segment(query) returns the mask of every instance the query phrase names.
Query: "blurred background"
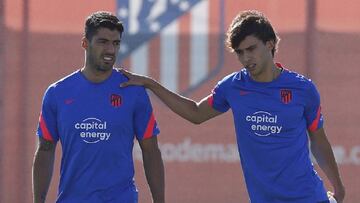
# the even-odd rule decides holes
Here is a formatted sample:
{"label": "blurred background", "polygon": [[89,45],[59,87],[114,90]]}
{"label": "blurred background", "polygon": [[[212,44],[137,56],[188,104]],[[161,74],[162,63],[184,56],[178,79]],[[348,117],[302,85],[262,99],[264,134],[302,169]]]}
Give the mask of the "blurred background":
{"label": "blurred background", "polygon": [[[234,55],[228,52],[224,46],[224,34],[233,17],[241,10],[256,9],[266,14],[279,34],[281,39],[275,60],[282,63],[286,68],[302,73],[315,81],[321,94],[322,106],[327,134],[336,156],[347,191],[346,203],[360,202],[360,143],[359,128],[360,112],[358,106],[360,102],[360,12],[360,2],[356,0],[299,0],[295,1],[281,0],[139,0],[126,1],[122,0],[76,0],[49,1],[45,0],[0,0],[0,203],[31,203],[31,169],[37,138],[35,134],[43,94],[48,85],[83,66],[84,52],[80,45],[83,31],[85,18],[92,12],[100,10],[111,11],[124,21],[126,28],[117,65],[125,67],[135,72],[152,76],[170,89],[198,100],[209,94],[216,83],[229,73],[240,70],[241,66]],[[161,131],[159,139],[166,170],[166,202],[177,203],[192,203],[196,202],[217,203],[221,202],[235,203],[248,201],[237,150],[232,116],[230,111],[199,126],[195,126],[175,115],[152,94],[151,99]],[[139,202],[150,202],[150,193],[146,185],[139,148],[135,146],[134,153],[136,172],[136,181],[139,188]],[[54,202],[56,198],[61,152],[61,148],[58,144],[56,164],[47,202]],[[333,190],[323,173],[319,171],[329,190]]]}

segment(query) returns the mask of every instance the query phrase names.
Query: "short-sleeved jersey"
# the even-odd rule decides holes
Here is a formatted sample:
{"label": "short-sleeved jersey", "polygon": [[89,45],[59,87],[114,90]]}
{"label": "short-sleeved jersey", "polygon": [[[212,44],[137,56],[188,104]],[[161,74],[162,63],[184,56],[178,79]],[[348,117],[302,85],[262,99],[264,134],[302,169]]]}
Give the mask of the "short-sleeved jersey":
{"label": "short-sleeved jersey", "polygon": [[317,202],[327,200],[326,193],[322,181],[314,169],[309,156],[308,139],[307,131],[314,131],[322,127],[323,119],[320,109],[320,97],[316,88],[310,80],[297,73],[284,69],[278,77],[271,82],[257,82],[252,80],[246,68],[227,76],[217,84],[208,100],[209,104],[217,111],[224,112],[231,108],[233,115],[239,152],[244,175],[251,203],[290,202],[302,203]]}
{"label": "short-sleeved jersey", "polygon": [[140,140],[156,136],[159,132],[150,101],[145,89],[138,86],[131,86],[120,89],[119,84],[127,80],[123,74],[114,69],[108,79],[100,83],[93,83],[86,79],[81,72],[77,71],[70,75],[49,86],[44,96],[37,134],[44,139],[56,142],[60,140],[62,148],[62,156],[60,172],[60,181],[57,202],[95,202],[134,202],[137,197],[137,190],[134,183],[134,170],[132,152],[135,137]]}

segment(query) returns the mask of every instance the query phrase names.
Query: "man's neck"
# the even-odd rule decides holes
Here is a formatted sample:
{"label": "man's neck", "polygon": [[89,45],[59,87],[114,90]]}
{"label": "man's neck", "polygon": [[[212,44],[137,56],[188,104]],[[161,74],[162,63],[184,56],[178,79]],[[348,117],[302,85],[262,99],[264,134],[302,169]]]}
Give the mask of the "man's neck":
{"label": "man's neck", "polygon": [[105,80],[109,77],[110,77],[111,73],[112,73],[112,69],[105,71],[100,70],[96,70],[96,68],[91,68],[87,66],[81,68],[81,72],[85,77],[88,80],[95,83],[99,83],[104,81]]}
{"label": "man's neck", "polygon": [[251,75],[251,77],[254,81],[259,82],[270,82],[274,80],[279,76],[281,72],[281,68],[279,68],[273,63],[271,63],[262,72],[257,75]]}

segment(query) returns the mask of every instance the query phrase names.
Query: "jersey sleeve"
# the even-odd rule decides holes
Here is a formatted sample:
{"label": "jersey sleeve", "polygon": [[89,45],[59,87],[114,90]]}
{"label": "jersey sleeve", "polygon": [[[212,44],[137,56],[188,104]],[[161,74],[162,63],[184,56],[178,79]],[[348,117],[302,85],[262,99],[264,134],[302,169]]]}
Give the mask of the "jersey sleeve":
{"label": "jersey sleeve", "polygon": [[227,112],[230,107],[226,99],[225,92],[225,86],[223,81],[219,81],[212,91],[208,98],[208,103],[211,107],[220,112]]}
{"label": "jersey sleeve", "polygon": [[49,87],[46,91],[43,98],[41,111],[39,117],[39,121],[37,131],[37,135],[48,141],[57,142],[59,138],[57,127],[57,114],[56,101],[54,93],[54,87]]}
{"label": "jersey sleeve", "polygon": [[318,90],[317,90],[315,85],[311,82],[310,83],[310,87],[308,90],[305,109],[305,116],[307,124],[308,131],[312,132],[317,130],[323,127],[323,123],[324,121],[323,116],[321,112],[320,97]]}
{"label": "jersey sleeve", "polygon": [[136,137],[139,140],[141,140],[153,137],[153,136],[157,136],[160,132],[160,131],[157,125],[156,119],[155,119],[151,103],[148,95],[145,89],[141,87],[141,89],[138,95],[135,106],[134,125]]}

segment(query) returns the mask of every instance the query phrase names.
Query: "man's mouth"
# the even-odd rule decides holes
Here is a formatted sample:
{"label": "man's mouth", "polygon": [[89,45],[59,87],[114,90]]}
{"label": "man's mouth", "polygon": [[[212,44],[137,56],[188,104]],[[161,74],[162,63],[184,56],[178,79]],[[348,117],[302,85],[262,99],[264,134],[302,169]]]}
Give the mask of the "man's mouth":
{"label": "man's mouth", "polygon": [[104,56],[103,59],[105,62],[113,62],[115,57],[113,56]]}
{"label": "man's mouth", "polygon": [[253,70],[256,66],[256,64],[248,64],[247,66],[246,64],[246,69]]}

